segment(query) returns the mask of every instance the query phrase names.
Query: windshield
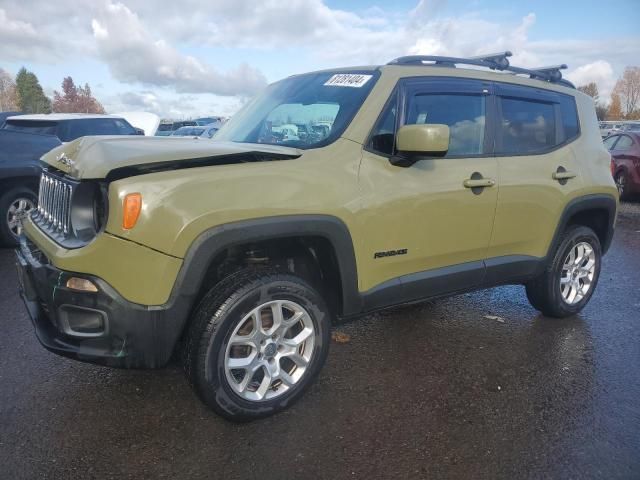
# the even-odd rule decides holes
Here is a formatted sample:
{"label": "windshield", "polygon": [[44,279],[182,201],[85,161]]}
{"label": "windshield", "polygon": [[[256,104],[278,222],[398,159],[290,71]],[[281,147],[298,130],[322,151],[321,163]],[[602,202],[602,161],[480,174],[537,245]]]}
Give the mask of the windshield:
{"label": "windshield", "polygon": [[182,127],[172,133],[172,136],[199,136],[204,132],[203,128],[186,127]]}
{"label": "windshield", "polygon": [[342,134],[368,95],[379,75],[377,71],[355,72],[322,72],[291,77],[271,85],[238,113],[217,132],[215,140],[251,143],[278,144],[304,149],[322,146],[332,142]]}

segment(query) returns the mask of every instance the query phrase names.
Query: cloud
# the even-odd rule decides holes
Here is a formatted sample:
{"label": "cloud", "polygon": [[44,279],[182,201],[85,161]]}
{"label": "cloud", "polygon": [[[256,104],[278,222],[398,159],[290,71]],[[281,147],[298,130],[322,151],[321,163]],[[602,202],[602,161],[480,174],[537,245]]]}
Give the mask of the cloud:
{"label": "cloud", "polygon": [[50,48],[46,39],[41,37],[34,26],[28,22],[11,18],[4,9],[0,8],[0,58],[8,60],[19,60],[23,58],[45,58],[49,53]]}
{"label": "cloud", "polygon": [[236,112],[245,102],[245,98],[224,97],[208,94],[189,95],[177,94],[163,89],[159,91],[150,90],[128,91],[105,97],[103,103],[105,110],[109,113],[128,111],[142,111],[155,113],[164,118],[183,119],[194,118],[215,115],[229,116]]}
{"label": "cloud", "polygon": [[599,92],[600,99],[608,99],[615,85],[616,81],[613,69],[610,63],[602,60],[597,61],[578,67],[565,76],[577,86],[582,86],[592,82],[596,82]]}
{"label": "cloud", "polygon": [[211,93],[224,96],[245,95],[253,94],[266,85],[266,79],[262,73],[246,64],[242,64],[226,73],[220,73],[211,66],[198,60],[194,56],[185,55],[163,40],[155,40],[142,23],[137,15],[126,6],[119,4],[107,4],[99,18],[94,18],[91,23],[99,57],[107,64],[115,78],[126,83],[140,83],[151,86],[170,86],[180,93]]}
{"label": "cloud", "polygon": [[[13,62],[80,63],[86,58],[97,59],[107,65],[113,78],[100,79],[111,96],[124,87],[144,96],[146,91],[153,93],[160,103],[151,107],[172,109],[173,105],[159,100],[171,94],[173,100],[183,94],[216,95],[232,98],[252,95],[266,83],[264,72],[273,80],[308,70],[338,66],[385,63],[396,57],[409,54],[435,54],[465,56],[503,50],[513,50],[512,64],[530,68],[568,62],[570,67],[564,76],[580,84],[592,79],[598,83],[603,100],[607,100],[615,78],[621,74],[625,66],[637,64],[638,36],[601,39],[593,32],[591,40],[564,38],[531,39],[539,21],[534,12],[515,19],[488,10],[478,11],[476,2],[463,12],[448,13],[445,0],[415,0],[414,7],[405,9],[378,2],[381,6],[352,11],[330,7],[324,0],[216,0],[213,4],[197,0],[158,3],[145,0],[103,0],[99,2],[92,0],[0,0],[0,59]],[[247,58],[249,63],[234,59],[241,56]]]}

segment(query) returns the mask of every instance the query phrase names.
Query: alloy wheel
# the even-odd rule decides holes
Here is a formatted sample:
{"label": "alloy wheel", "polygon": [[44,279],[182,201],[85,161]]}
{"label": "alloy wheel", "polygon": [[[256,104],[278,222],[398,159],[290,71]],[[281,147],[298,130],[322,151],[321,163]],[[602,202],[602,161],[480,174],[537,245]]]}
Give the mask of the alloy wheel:
{"label": "alloy wheel", "polygon": [[35,207],[34,202],[27,198],[21,197],[14,200],[10,205],[8,210],[6,219],[9,230],[16,238],[22,233],[22,222],[30,213]]}
{"label": "alloy wheel", "polygon": [[624,195],[626,187],[626,178],[624,174],[625,173],[620,173],[616,176],[615,180],[616,186],[618,190],[620,198]]}
{"label": "alloy wheel", "polygon": [[592,286],[595,275],[596,263],[596,255],[592,246],[586,242],[579,242],[571,248],[564,261],[560,277],[560,291],[565,302],[571,306],[581,301],[587,294]]}
{"label": "alloy wheel", "polygon": [[262,304],[246,315],[238,324],[227,343],[224,365],[227,380],[234,391],[245,400],[254,401],[265,401],[278,397],[297,385],[307,370],[313,355],[316,344],[315,340],[316,330],[310,315],[303,307],[294,302],[286,300],[277,300]]}

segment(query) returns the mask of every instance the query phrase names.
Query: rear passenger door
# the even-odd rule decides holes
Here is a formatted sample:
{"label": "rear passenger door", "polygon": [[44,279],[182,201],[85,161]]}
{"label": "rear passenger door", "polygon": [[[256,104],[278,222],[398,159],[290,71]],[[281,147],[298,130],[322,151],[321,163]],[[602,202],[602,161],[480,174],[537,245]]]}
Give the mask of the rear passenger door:
{"label": "rear passenger door", "polygon": [[496,122],[495,153],[498,163],[499,196],[494,227],[487,262],[489,282],[498,279],[505,282],[510,275],[519,276],[528,274],[526,269],[535,267],[535,260],[545,256],[556,228],[558,220],[565,206],[582,184],[579,165],[570,143],[579,136],[579,125],[575,101],[572,96],[537,88],[496,83]]}

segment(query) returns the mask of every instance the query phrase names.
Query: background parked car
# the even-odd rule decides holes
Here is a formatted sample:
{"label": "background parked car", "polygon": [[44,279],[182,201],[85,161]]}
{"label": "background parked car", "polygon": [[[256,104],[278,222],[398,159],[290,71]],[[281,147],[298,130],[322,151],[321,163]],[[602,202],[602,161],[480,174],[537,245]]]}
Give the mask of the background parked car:
{"label": "background parked car", "polygon": [[184,126],[197,126],[197,123],[194,121],[180,121],[170,122],[165,121],[160,123],[158,127],[155,136],[170,136],[175,131]]}
{"label": "background parked car", "polygon": [[198,126],[202,126],[214,124],[220,124],[220,125],[225,122],[223,117],[205,117],[201,118],[195,119],[195,121]]}
{"label": "background parked car", "polygon": [[600,132],[602,139],[606,138],[610,135],[619,131],[622,129],[623,123],[621,122],[614,122],[606,121],[604,122],[600,122],[599,127],[600,125]]}
{"label": "background parked car", "polygon": [[21,221],[36,205],[39,180],[41,170],[39,160],[42,155],[62,143],[68,142],[87,135],[137,135],[136,129],[121,117],[104,115],[59,114],[33,115],[10,116],[4,121],[0,130],[0,245],[13,245],[21,231]]}
{"label": "background parked car", "polygon": [[0,128],[2,127],[6,119],[10,117],[15,116],[21,115],[21,113],[19,112],[0,112]]}
{"label": "background parked car", "polygon": [[220,127],[216,124],[212,124],[212,125],[188,127],[182,127],[172,133],[171,136],[178,137],[184,137],[186,136],[191,137],[212,138]]}
{"label": "background parked car", "polygon": [[628,132],[611,135],[604,142],[605,147],[609,150],[612,156],[612,172],[621,198],[626,198],[630,195],[636,193],[640,193],[640,132],[627,131]]}

